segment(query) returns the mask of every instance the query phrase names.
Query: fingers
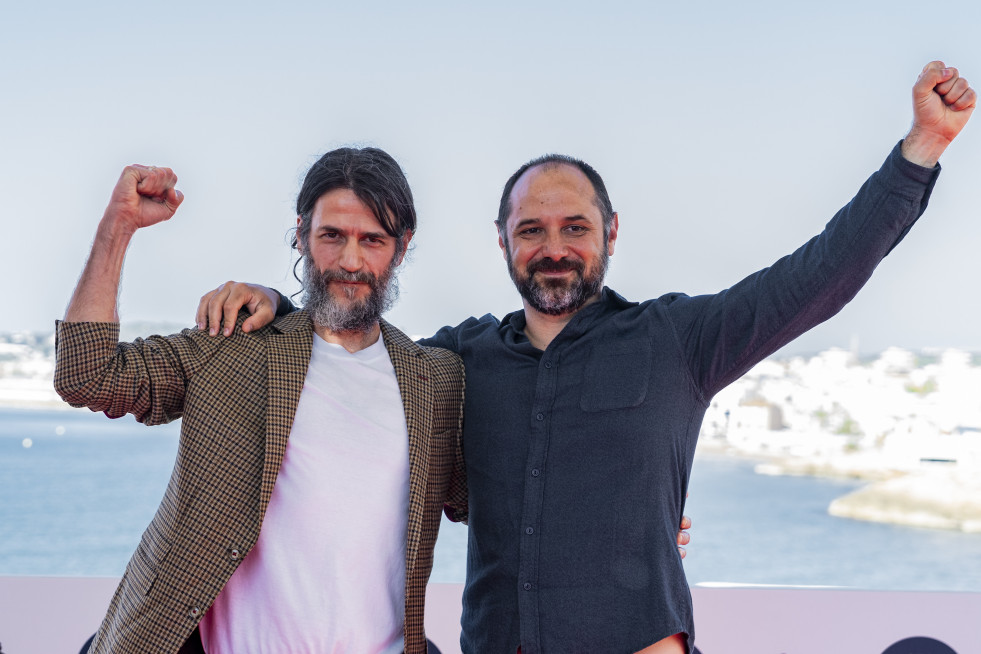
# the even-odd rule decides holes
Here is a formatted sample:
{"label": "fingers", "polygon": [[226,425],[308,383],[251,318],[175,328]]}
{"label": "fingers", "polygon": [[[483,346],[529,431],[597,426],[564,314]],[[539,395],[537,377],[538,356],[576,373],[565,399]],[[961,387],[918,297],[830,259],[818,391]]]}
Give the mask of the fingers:
{"label": "fingers", "polygon": [[956,111],[960,111],[976,106],[976,94],[966,79],[960,76],[958,69],[954,67],[947,67],[940,61],[933,61],[926,65],[922,71],[914,87],[914,99],[919,102],[928,101],[934,92],[940,95],[946,105]]}
{"label": "fingers", "polygon": [[199,330],[207,329],[210,335],[214,336],[220,332],[229,337],[233,332],[239,312],[244,308],[251,314],[242,324],[242,331],[247,333],[265,326],[275,319],[280,299],[279,294],[273,290],[260,285],[229,281],[202,296],[195,315],[195,321]]}
{"label": "fingers", "polygon": [[937,83],[934,89],[942,98],[945,104],[957,110],[962,110],[968,106],[972,106],[971,101],[975,99],[975,93],[971,88],[967,80],[959,75],[959,71],[956,68],[950,67],[943,70],[949,75],[944,82]]}
{"label": "fingers", "polygon": [[934,85],[934,90],[942,96],[948,93],[959,79],[957,68],[949,67],[942,70],[944,81],[941,81]]}
{"label": "fingers", "polygon": [[211,300],[213,296],[221,291],[221,286],[217,289],[209,292],[202,296],[199,302],[195,315],[195,322],[199,330],[203,330],[206,329],[209,323],[209,317],[208,313]]}
{"label": "fingers", "polygon": [[680,529],[677,534],[676,540],[680,557],[684,559],[687,553],[684,546],[690,544],[690,536],[686,530],[691,528],[692,523],[689,517],[683,515],[680,524]]}
{"label": "fingers", "polygon": [[242,298],[241,287],[244,285],[229,281],[225,286],[230,288],[229,294],[221,308],[224,317],[223,324],[223,335],[230,336],[233,332],[239,311],[243,306],[249,302],[250,294]]}
{"label": "fingers", "polygon": [[137,192],[141,195],[162,203],[166,203],[174,208],[182,201],[183,195],[176,191],[177,175],[169,168],[135,164],[126,168],[135,176],[137,183]]}
{"label": "fingers", "polygon": [[224,312],[224,306],[230,293],[230,287],[233,282],[227,282],[218,287],[218,292],[214,295],[209,303],[208,314],[208,329],[211,336],[217,335],[222,326],[222,319]]}
{"label": "fingers", "polygon": [[200,301],[196,317],[198,328],[202,330],[207,329],[211,336],[216,336],[221,328],[223,311],[224,304],[230,292],[229,286],[231,282],[220,285],[217,289],[204,295]]}
{"label": "fingers", "polygon": [[195,318],[198,328],[202,330],[207,329],[210,335],[214,336],[220,332],[227,337],[233,333],[239,312],[245,307],[254,315],[243,322],[242,329],[246,333],[270,323],[275,317],[276,306],[272,304],[269,296],[263,287],[255,287],[246,283],[229,281],[203,296],[199,302]]}
{"label": "fingers", "polygon": [[[937,90],[946,105],[955,111],[961,111],[975,107],[977,98],[976,93],[965,79],[959,77],[944,84],[938,85]],[[943,86],[947,86],[948,90],[940,91]]]}

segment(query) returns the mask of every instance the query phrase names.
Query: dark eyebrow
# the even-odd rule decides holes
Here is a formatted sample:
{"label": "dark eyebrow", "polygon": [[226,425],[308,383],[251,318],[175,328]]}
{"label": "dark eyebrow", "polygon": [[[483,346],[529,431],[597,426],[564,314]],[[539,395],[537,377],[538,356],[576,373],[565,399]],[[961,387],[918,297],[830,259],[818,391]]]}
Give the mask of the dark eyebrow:
{"label": "dark eyebrow", "polygon": [[[518,230],[526,226],[539,224],[542,220],[538,218],[526,218],[519,221],[515,226],[515,230]],[[589,222],[588,218],[579,214],[568,216],[561,219],[565,223],[580,222],[584,221]]]}
{"label": "dark eyebrow", "polygon": [[[364,232],[360,234],[360,237],[378,238],[383,239],[387,237],[392,237],[384,231],[372,231],[370,232]],[[337,227],[329,225],[322,225],[318,228],[317,233],[329,232],[336,232],[346,234],[346,231]]]}
{"label": "dark eyebrow", "polygon": [[537,224],[541,222],[539,218],[528,218],[520,220],[515,226],[516,231],[517,230],[529,225]]}

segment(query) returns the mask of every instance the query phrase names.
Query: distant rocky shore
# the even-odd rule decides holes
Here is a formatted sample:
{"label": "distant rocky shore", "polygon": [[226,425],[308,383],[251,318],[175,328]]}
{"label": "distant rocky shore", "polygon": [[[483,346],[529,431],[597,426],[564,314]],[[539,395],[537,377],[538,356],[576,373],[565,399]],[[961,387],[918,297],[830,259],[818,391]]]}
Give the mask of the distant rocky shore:
{"label": "distant rocky shore", "polygon": [[895,479],[875,482],[833,501],[828,508],[830,515],[848,518],[918,527],[959,530],[964,532],[981,534],[981,480],[952,475],[938,470],[912,473]]}
{"label": "distant rocky shore", "polygon": [[[845,479],[857,479],[870,482],[864,486],[832,501],[828,508],[829,514],[837,517],[923,528],[954,530],[981,535],[981,478],[941,462],[910,472],[884,468],[860,454],[811,459],[777,456],[767,457],[755,465],[757,474],[819,477]],[[727,448],[709,444],[700,450],[723,454]]]}

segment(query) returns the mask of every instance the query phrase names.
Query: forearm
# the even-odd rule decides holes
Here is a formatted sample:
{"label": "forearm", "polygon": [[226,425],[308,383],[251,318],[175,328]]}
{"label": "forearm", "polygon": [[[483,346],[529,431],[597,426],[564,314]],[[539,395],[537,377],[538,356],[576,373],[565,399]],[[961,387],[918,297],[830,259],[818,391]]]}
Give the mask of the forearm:
{"label": "forearm", "polygon": [[64,320],[68,322],[119,322],[117,301],[121,274],[127,248],[134,232],[104,216],[98,227],[89,257],[67,307]]}

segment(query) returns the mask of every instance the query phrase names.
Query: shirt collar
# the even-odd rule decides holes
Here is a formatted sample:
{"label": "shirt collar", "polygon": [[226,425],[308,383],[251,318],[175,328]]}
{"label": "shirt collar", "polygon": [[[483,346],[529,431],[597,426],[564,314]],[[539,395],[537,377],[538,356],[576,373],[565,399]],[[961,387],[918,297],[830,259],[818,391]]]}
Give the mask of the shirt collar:
{"label": "shirt collar", "polygon": [[[568,339],[575,339],[585,334],[596,320],[610,312],[624,309],[631,306],[636,306],[637,302],[630,302],[608,287],[604,286],[598,300],[579,310],[563,329],[553,342]],[[519,310],[506,315],[501,322],[501,328],[505,331],[505,335],[508,342],[517,345],[522,343],[527,344],[528,340],[524,333],[526,325],[526,319],[524,310]]]}

